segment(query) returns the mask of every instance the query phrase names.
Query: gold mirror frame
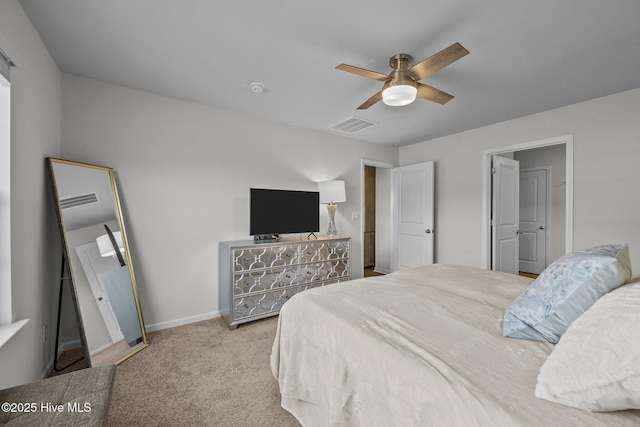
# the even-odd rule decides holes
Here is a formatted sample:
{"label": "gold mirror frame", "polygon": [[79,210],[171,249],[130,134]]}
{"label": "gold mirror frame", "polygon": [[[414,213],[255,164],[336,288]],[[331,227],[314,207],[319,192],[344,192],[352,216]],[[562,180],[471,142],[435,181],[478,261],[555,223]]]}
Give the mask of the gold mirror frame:
{"label": "gold mirror frame", "polygon": [[[112,363],[117,365],[149,345],[141,311],[127,237],[113,169],[106,167],[48,157],[46,161],[63,247],[63,271],[65,265],[73,299],[80,338],[88,366],[93,366]],[[104,253],[104,240],[112,248],[111,253]]]}

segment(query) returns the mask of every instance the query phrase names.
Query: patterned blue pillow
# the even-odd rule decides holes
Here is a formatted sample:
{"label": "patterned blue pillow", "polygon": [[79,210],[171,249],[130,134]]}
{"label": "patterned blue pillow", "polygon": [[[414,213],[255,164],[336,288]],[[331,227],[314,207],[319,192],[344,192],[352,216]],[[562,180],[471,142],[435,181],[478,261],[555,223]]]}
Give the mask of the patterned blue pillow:
{"label": "patterned blue pillow", "polygon": [[504,336],[556,343],[573,321],[577,318],[602,296],[628,281],[631,276],[631,265],[627,244],[600,246],[568,254],[548,266],[523,294],[515,299],[507,309],[504,316],[503,332]]}

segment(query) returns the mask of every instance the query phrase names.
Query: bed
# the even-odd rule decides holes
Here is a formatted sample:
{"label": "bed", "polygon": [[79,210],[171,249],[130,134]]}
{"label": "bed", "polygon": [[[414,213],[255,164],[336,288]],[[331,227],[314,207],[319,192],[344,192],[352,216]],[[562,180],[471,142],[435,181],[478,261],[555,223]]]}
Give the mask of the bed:
{"label": "bed", "polygon": [[554,344],[526,339],[507,338],[502,335],[505,311],[530,285],[533,279],[471,267],[436,264],[400,271],[389,275],[355,280],[308,291],[295,295],[281,310],[270,360],[272,371],[279,384],[282,407],[294,415],[303,426],[592,426],[640,426],[640,411],[592,412],[537,398],[534,392],[541,367],[554,349]]}

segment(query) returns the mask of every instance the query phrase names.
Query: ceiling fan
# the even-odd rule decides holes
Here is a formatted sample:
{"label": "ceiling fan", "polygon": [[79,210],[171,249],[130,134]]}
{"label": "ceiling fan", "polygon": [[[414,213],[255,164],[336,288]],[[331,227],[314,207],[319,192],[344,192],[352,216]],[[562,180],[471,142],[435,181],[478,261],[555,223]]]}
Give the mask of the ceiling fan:
{"label": "ceiling fan", "polygon": [[402,53],[392,56],[388,62],[394,70],[388,75],[342,63],[334,68],[372,79],[384,82],[382,89],[357,108],[366,109],[381,100],[386,104],[392,106],[400,106],[410,104],[417,97],[438,103],[444,104],[453,98],[453,96],[431,86],[418,82],[468,54],[468,50],[457,42],[409,68],[413,59],[411,55]]}

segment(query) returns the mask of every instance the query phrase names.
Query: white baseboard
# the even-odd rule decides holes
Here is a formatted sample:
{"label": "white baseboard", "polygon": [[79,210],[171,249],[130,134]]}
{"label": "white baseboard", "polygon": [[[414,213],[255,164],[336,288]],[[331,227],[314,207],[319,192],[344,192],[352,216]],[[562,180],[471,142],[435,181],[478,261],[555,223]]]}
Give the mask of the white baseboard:
{"label": "white baseboard", "polygon": [[214,312],[204,313],[199,315],[191,316],[173,320],[169,321],[152,324],[145,325],[146,332],[151,332],[166,329],[198,322],[215,318],[220,317],[220,313],[219,310]]}
{"label": "white baseboard", "polygon": [[376,267],[374,267],[374,272],[386,275],[386,274],[390,274],[391,272],[390,270],[382,269],[380,269]]}

